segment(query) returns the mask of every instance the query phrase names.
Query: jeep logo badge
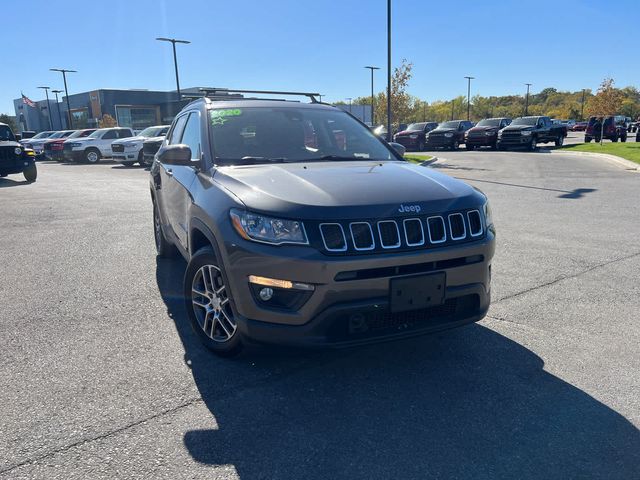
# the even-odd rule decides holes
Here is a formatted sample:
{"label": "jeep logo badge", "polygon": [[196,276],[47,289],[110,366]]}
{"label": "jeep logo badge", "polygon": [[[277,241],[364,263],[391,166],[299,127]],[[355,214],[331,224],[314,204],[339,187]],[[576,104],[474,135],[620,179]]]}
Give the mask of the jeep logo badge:
{"label": "jeep logo badge", "polygon": [[400,205],[399,209],[398,210],[399,213],[420,213],[421,209],[422,208],[418,205]]}

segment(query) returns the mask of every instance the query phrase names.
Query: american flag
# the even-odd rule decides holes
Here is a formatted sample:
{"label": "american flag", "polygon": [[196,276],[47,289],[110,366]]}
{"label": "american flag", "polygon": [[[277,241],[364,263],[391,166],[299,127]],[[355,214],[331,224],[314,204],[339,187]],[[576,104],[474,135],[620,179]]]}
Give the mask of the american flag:
{"label": "american flag", "polygon": [[31,107],[36,107],[36,106],[35,102],[34,102],[22,93],[21,92],[22,98],[22,102],[27,105]]}

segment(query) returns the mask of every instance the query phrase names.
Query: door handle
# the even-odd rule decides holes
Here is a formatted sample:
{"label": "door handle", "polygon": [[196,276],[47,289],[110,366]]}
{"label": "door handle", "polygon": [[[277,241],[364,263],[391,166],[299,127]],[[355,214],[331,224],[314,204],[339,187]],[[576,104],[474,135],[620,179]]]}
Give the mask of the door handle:
{"label": "door handle", "polygon": [[166,173],[169,177],[172,177],[173,176],[173,172],[172,169],[168,169],[167,168]]}

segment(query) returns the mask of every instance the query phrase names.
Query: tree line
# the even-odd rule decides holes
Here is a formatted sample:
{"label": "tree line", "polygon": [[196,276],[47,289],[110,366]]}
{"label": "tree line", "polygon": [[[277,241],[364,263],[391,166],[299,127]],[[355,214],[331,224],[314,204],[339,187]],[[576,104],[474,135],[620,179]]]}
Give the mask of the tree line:
{"label": "tree line", "polygon": [[[546,115],[552,118],[581,121],[591,115],[624,115],[635,119],[640,116],[640,91],[635,87],[616,88],[613,79],[606,78],[595,93],[590,89],[572,92],[560,91],[550,86],[537,93],[530,93],[527,110],[529,115]],[[391,90],[391,107],[393,123],[407,123],[425,121],[435,121],[440,122],[452,119],[467,119],[467,96],[459,96],[450,100],[437,100],[430,103],[408,93],[409,83],[412,77],[413,64],[403,59],[401,65],[393,70]],[[524,115],[526,99],[524,95],[489,96],[474,95],[471,99],[470,114],[472,121],[490,117],[508,117],[513,118]],[[386,90],[374,95],[376,125],[386,123]],[[353,99],[353,104],[371,105],[371,97],[366,96]]]}

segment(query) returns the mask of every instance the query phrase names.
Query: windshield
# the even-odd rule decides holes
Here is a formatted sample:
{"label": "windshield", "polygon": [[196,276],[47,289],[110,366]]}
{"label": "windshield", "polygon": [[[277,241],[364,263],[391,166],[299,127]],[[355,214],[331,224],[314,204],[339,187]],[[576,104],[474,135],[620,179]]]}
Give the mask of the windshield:
{"label": "windshield", "polygon": [[80,137],[87,136],[84,130],[78,130],[70,134],[68,137],[69,139],[76,138]]}
{"label": "windshield", "polygon": [[437,126],[439,127],[436,127],[440,129],[445,128],[457,128],[459,124],[459,122],[457,121],[447,121],[449,122],[444,122]]}
{"label": "windshield", "polygon": [[257,163],[273,161],[365,160],[396,160],[395,156],[376,138],[372,132],[346,113],[339,110],[301,107],[251,107],[217,109],[209,111],[210,128],[216,163],[236,164],[241,163]]}
{"label": "windshield", "polygon": [[41,132],[33,136],[32,139],[37,139],[48,138],[55,132],[49,131],[44,131],[46,132]]}
{"label": "windshield", "polygon": [[96,130],[96,131],[89,135],[88,138],[99,138],[102,134],[105,131],[103,130]]}
{"label": "windshield", "polygon": [[535,126],[537,122],[538,118],[536,117],[522,117],[514,119],[511,125],[520,125]]}
{"label": "windshield", "polygon": [[500,119],[484,119],[479,122],[476,126],[485,126],[496,127],[500,125]]}
{"label": "windshield", "polygon": [[8,126],[4,125],[0,125],[0,141],[15,141],[15,138],[11,130]]}
{"label": "windshield", "polygon": [[50,139],[54,139],[66,137],[67,135],[64,134],[67,132],[59,131],[61,132],[56,132],[49,136],[48,138]]}
{"label": "windshield", "polygon": [[408,131],[422,131],[424,128],[426,124],[427,123],[412,123],[405,129]]}
{"label": "windshield", "polygon": [[137,136],[149,138],[159,136],[161,131],[165,128],[163,127],[147,127],[147,128],[141,131]]}

